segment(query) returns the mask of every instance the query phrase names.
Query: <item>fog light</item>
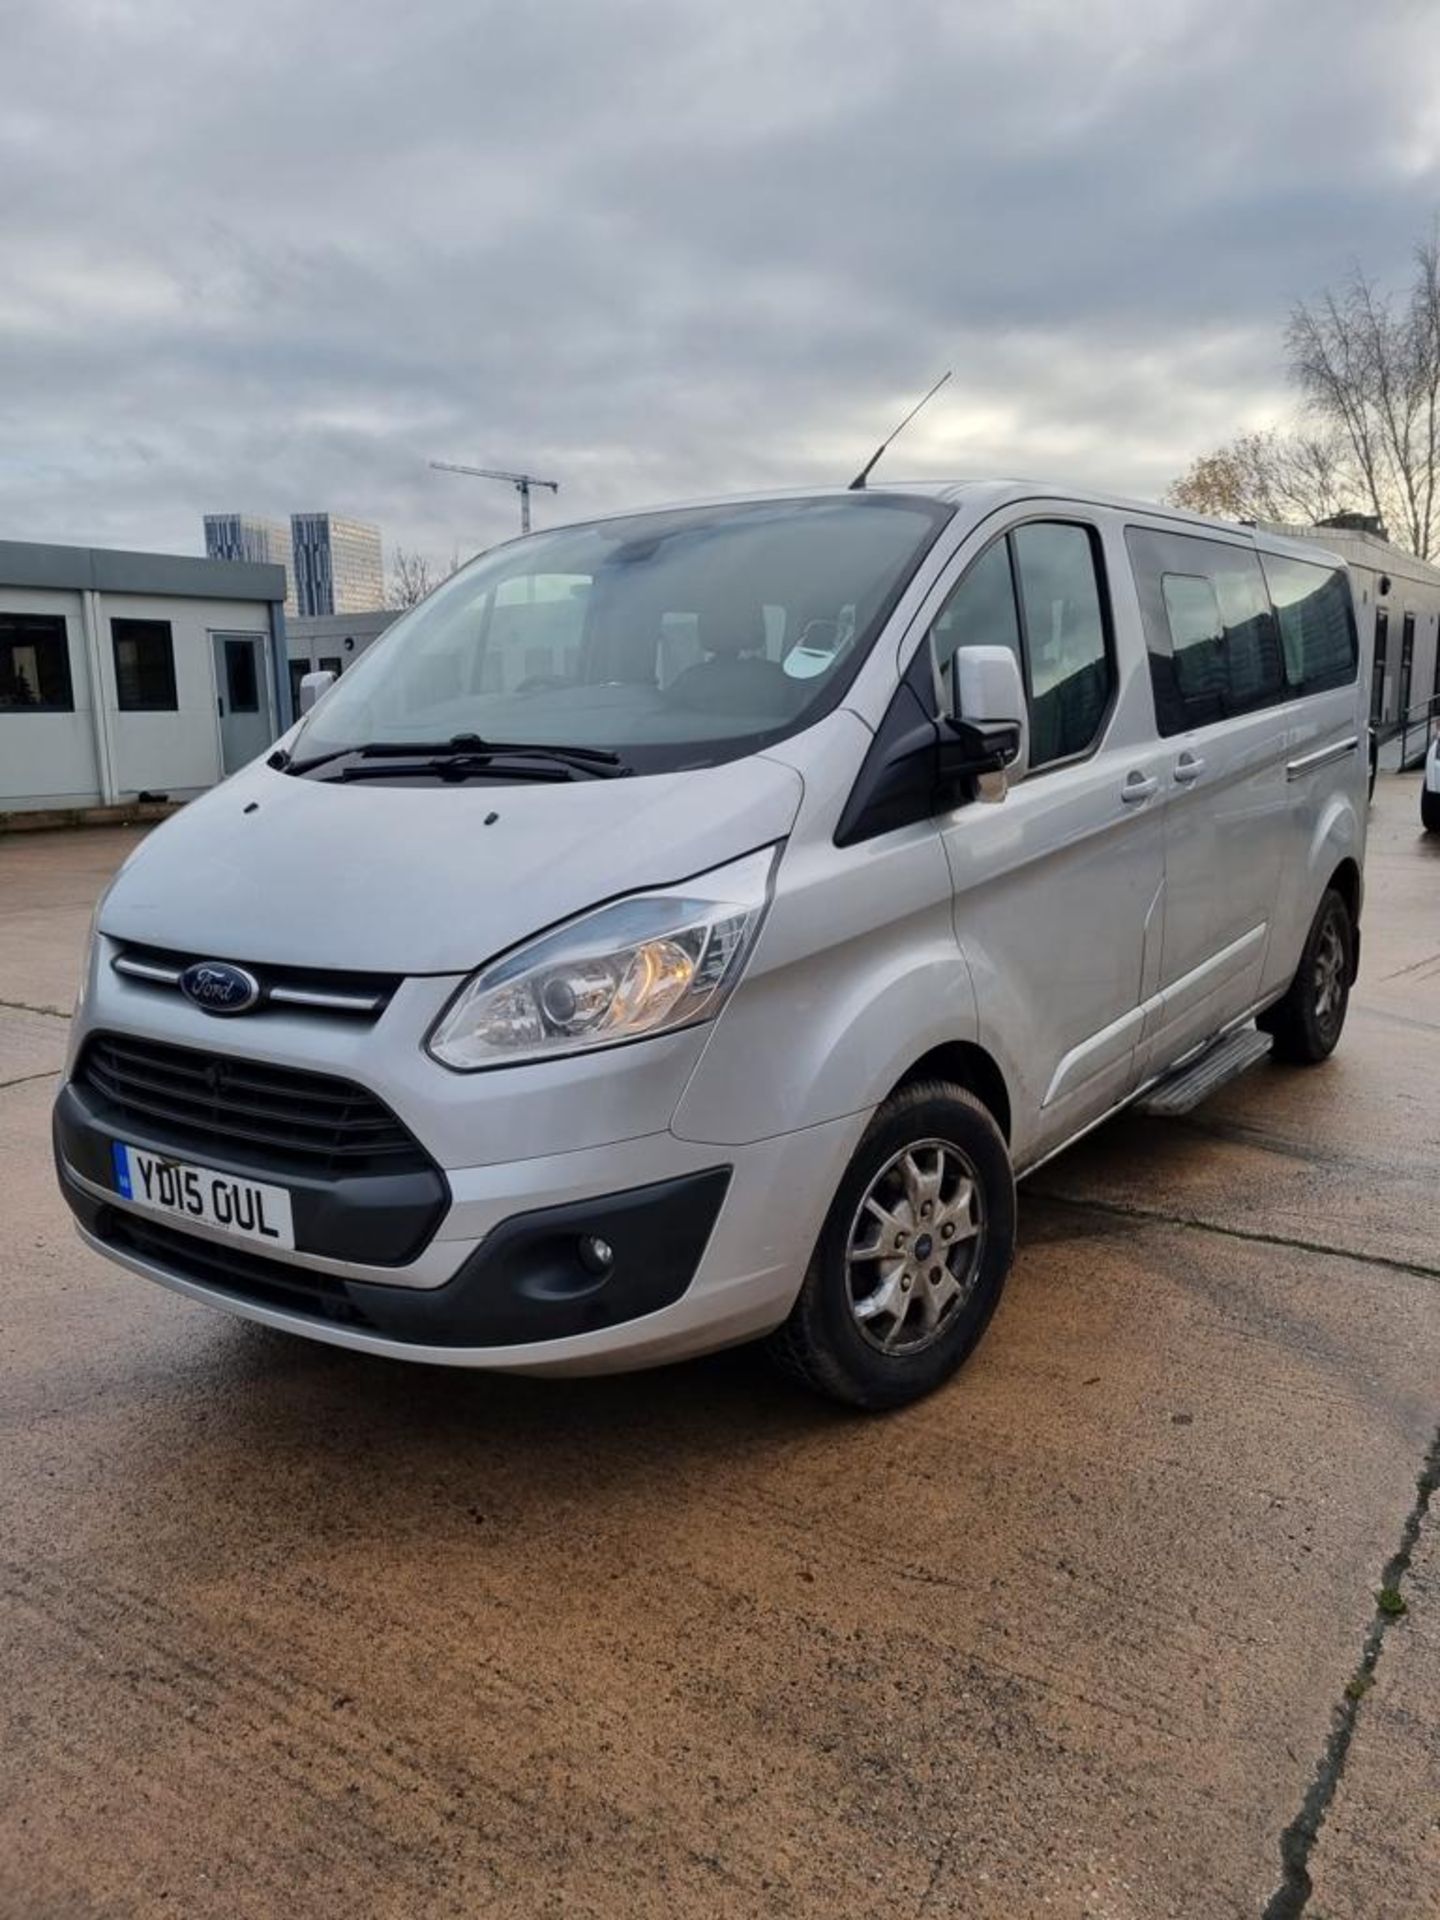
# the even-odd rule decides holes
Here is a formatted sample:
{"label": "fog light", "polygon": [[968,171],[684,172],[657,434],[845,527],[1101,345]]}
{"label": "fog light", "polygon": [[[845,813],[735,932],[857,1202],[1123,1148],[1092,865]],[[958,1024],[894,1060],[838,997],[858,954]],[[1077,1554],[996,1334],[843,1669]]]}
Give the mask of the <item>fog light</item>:
{"label": "fog light", "polygon": [[608,1274],[613,1266],[615,1257],[613,1246],[600,1236],[586,1235],[578,1241],[578,1251],[581,1262],[591,1272],[598,1275]]}

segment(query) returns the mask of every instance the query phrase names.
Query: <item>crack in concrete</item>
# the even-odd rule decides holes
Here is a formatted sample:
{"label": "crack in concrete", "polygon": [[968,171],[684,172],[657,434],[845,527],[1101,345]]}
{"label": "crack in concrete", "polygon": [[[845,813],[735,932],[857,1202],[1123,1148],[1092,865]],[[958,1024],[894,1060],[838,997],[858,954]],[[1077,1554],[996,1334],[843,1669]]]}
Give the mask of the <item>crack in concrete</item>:
{"label": "crack in concrete", "polygon": [[1412,973],[1440,964],[1440,953],[1435,953],[1418,960],[1383,976],[1382,980],[1388,981],[1404,977]]}
{"label": "crack in concrete", "polygon": [[[1261,1920],[1295,1920],[1304,1912],[1313,1890],[1308,1862],[1343,1772],[1366,1689],[1348,1685],[1332,1712],[1332,1729],[1297,1816],[1280,1836],[1282,1879],[1262,1911]],[[1433,1494],[1440,1483],[1440,1432],[1437,1428],[1416,1481],[1416,1497],[1402,1527],[1399,1545],[1381,1573],[1380,1591],[1397,1590],[1405,1576]],[[1362,1650],[1359,1673],[1370,1678],[1378,1660],[1386,1634],[1395,1616],[1377,1604]]]}
{"label": "crack in concrete", "polygon": [[1031,1196],[1055,1204],[1122,1218],[1189,1229],[1256,1244],[1297,1250],[1419,1277],[1440,1280],[1440,1267],[1262,1231],[1228,1226],[1196,1216],[1174,1214],[1124,1203],[1074,1197],[1047,1189],[1030,1188]]}
{"label": "crack in concrete", "polygon": [[56,1007],[23,1002],[23,1001],[0,999],[0,1009],[17,1010],[61,1019],[69,1021],[72,1015],[69,1011]]}
{"label": "crack in concrete", "polygon": [[1351,1011],[1359,1017],[1378,1020],[1431,1034],[1440,1033],[1440,1023],[1425,1020],[1409,1015],[1400,1014],[1382,1007],[1352,1003]]}
{"label": "crack in concrete", "polygon": [[0,1091],[23,1084],[52,1077],[58,1077],[64,1070],[58,1068],[50,1070],[45,1070],[18,1076],[5,1081],[0,1081]]}
{"label": "crack in concrete", "polygon": [[1268,1152],[1314,1168],[1329,1166],[1355,1172],[1361,1164],[1353,1157],[1306,1146],[1252,1123],[1206,1118],[1196,1114],[1171,1116],[1171,1124],[1199,1135]]}

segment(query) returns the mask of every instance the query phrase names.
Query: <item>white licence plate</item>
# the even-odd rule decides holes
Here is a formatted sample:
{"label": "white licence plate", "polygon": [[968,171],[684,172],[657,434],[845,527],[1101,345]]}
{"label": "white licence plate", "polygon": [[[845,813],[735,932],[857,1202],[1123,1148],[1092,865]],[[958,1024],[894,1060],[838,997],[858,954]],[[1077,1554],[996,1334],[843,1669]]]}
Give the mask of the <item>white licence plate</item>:
{"label": "white licence plate", "polygon": [[206,1168],[180,1163],[119,1142],[111,1142],[116,1191],[126,1199],[159,1212],[206,1225],[247,1240],[294,1250],[294,1237],[290,1194],[282,1187],[241,1179]]}

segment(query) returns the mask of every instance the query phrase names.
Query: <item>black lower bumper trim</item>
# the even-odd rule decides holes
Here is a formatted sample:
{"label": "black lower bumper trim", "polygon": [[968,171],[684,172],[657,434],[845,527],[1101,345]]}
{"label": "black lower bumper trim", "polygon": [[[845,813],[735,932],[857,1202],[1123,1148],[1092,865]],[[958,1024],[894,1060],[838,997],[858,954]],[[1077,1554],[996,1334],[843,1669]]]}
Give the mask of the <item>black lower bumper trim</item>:
{"label": "black lower bumper trim", "polygon": [[[441,1347],[504,1346],[563,1338],[611,1327],[667,1307],[683,1295],[695,1274],[728,1187],[731,1170],[725,1166],[608,1196],[513,1216],[495,1228],[448,1283],[436,1288],[413,1288],[347,1279],[250,1252],[236,1244],[205,1239],[107,1202],[78,1187],[61,1163],[61,1187],[76,1216],[102,1244],[230,1298],[410,1344]],[[582,1241],[603,1239],[614,1257],[598,1274],[582,1257]]]}

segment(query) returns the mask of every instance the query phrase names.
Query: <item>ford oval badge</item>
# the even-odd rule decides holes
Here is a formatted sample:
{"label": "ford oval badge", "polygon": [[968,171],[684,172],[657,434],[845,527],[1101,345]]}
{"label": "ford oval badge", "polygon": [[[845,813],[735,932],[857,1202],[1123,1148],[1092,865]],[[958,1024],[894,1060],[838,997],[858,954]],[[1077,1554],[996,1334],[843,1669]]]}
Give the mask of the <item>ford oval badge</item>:
{"label": "ford oval badge", "polygon": [[260,999],[260,984],[253,974],[233,964],[215,961],[203,961],[187,966],[179,976],[179,989],[193,1003],[206,1012],[217,1015],[235,1015],[250,1011]]}

